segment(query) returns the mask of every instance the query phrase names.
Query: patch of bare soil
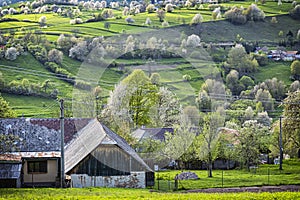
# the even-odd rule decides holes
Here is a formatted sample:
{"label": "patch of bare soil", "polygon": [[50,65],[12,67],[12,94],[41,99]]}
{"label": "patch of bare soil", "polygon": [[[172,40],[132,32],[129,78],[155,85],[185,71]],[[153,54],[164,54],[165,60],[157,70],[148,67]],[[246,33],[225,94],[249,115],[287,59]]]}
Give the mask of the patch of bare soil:
{"label": "patch of bare soil", "polygon": [[282,185],[280,186],[271,186],[253,187],[244,187],[226,188],[216,188],[200,189],[188,190],[184,192],[188,193],[229,193],[248,192],[258,193],[261,192],[299,192],[300,190],[300,185]]}

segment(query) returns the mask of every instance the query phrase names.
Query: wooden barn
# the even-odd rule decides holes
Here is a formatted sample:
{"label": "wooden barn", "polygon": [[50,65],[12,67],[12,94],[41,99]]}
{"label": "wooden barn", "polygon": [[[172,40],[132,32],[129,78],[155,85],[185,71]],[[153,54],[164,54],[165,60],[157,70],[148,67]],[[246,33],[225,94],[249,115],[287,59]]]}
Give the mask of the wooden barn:
{"label": "wooden barn", "polygon": [[[126,141],[108,128],[100,123],[97,119],[65,119],[65,133],[64,137],[65,141],[65,171],[71,178],[71,185],[74,187],[88,187],[92,186],[115,187],[126,187],[143,188],[154,185],[154,175],[152,171],[130,146],[126,142]],[[0,163],[0,183],[7,182],[10,176],[15,182],[11,180],[12,187],[47,186],[59,186],[60,168],[60,123],[59,119],[28,119],[20,118],[18,119],[0,119],[0,132],[3,134],[12,134],[17,135],[20,139],[17,144],[19,151],[11,154],[20,156],[22,162],[7,165],[7,160],[5,165]],[[11,175],[16,166],[20,168],[19,173]],[[10,175],[1,172],[1,169],[11,171]]]}
{"label": "wooden barn", "polygon": [[98,120],[94,119],[84,128],[82,130],[65,148],[65,158],[66,156],[65,170],[71,177],[73,187],[89,187],[93,186],[108,187],[119,187],[142,188],[154,185],[154,174],[152,171],[138,155],[128,144],[125,140],[100,123]]}

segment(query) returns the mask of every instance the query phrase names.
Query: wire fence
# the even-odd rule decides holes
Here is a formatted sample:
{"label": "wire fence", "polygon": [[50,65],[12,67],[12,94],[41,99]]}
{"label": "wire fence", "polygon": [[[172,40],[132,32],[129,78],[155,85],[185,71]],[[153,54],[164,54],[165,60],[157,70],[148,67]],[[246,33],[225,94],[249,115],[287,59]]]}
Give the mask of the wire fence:
{"label": "wire fence", "polygon": [[280,170],[272,168],[264,168],[252,167],[248,170],[213,170],[213,177],[207,177],[207,171],[203,170],[191,171],[197,174],[199,178],[192,180],[175,180],[174,172],[157,172],[155,176],[155,183],[154,190],[165,191],[188,190],[194,189],[215,188],[223,188],[255,186],[264,186],[285,185],[289,185],[293,184],[298,185],[300,184],[300,170],[293,171],[289,170]]}

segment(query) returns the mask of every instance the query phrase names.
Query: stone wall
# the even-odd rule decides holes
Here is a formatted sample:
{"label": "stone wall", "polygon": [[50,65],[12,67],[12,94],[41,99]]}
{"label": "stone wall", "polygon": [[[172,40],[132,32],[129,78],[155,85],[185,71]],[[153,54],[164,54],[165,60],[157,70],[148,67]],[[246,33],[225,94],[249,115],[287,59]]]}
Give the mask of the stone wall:
{"label": "stone wall", "polygon": [[109,187],[130,188],[145,188],[145,172],[130,172],[132,173],[128,176],[89,176],[85,174],[72,174],[71,177],[71,187],[77,188],[92,187]]}

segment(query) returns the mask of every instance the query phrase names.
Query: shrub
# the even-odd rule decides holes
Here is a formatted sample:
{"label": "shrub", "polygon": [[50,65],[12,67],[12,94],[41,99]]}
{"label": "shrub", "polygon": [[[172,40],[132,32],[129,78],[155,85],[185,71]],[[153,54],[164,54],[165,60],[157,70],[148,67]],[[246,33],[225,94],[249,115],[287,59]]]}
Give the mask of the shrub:
{"label": "shrub", "polygon": [[294,80],[300,80],[300,61],[298,60],[294,60],[296,61],[293,61],[290,67],[291,69],[291,73]]}
{"label": "shrub", "polygon": [[200,14],[195,14],[195,15],[192,19],[190,23],[192,25],[196,25],[201,23],[203,19],[202,15]]}
{"label": "shrub", "polygon": [[16,48],[15,47],[11,47],[7,49],[5,53],[5,58],[8,60],[15,60],[17,58],[18,52]]}
{"label": "shrub", "polygon": [[147,16],[145,23],[145,25],[149,25],[147,26],[151,25],[152,22],[150,18],[148,17]]}
{"label": "shrub", "polygon": [[76,80],[75,87],[76,87],[80,89],[87,90],[91,90],[92,88],[91,84],[81,80]]}
{"label": "shrub", "polygon": [[247,22],[247,18],[243,13],[244,9],[243,8],[239,8],[235,6],[236,7],[234,7],[226,12],[225,11],[224,17],[232,23],[235,24],[245,24]]}
{"label": "shrub", "polygon": [[130,17],[128,17],[124,20],[129,24],[132,24],[136,21]]}
{"label": "shrub", "polygon": [[163,22],[162,23],[162,27],[168,27],[169,25],[170,24],[166,21],[165,21]]}
{"label": "shrub", "polygon": [[48,59],[50,62],[54,62],[58,64],[62,64],[61,63],[63,59],[63,53],[60,51],[56,49],[53,49],[49,51],[48,54]]}
{"label": "shrub", "polygon": [[186,81],[190,81],[191,80],[191,76],[187,74],[183,75],[183,80]]}
{"label": "shrub", "polygon": [[165,9],[167,12],[171,12],[175,9],[173,9],[173,5],[169,3],[170,4],[166,4]]}
{"label": "shrub", "polygon": [[149,4],[146,8],[146,10],[148,13],[152,13],[155,12],[155,6],[153,4]]}
{"label": "shrub", "polygon": [[248,20],[255,21],[259,21],[264,19],[265,18],[265,14],[262,10],[258,8],[256,4],[251,4],[251,6],[249,6],[245,12],[245,14]]}
{"label": "shrub", "polygon": [[295,8],[293,8],[290,12],[291,17],[295,19],[300,19],[300,5],[296,5]]}
{"label": "shrub", "polygon": [[200,43],[200,37],[194,34],[193,34],[189,36],[188,35],[187,41],[186,43],[187,47],[197,47]]}

